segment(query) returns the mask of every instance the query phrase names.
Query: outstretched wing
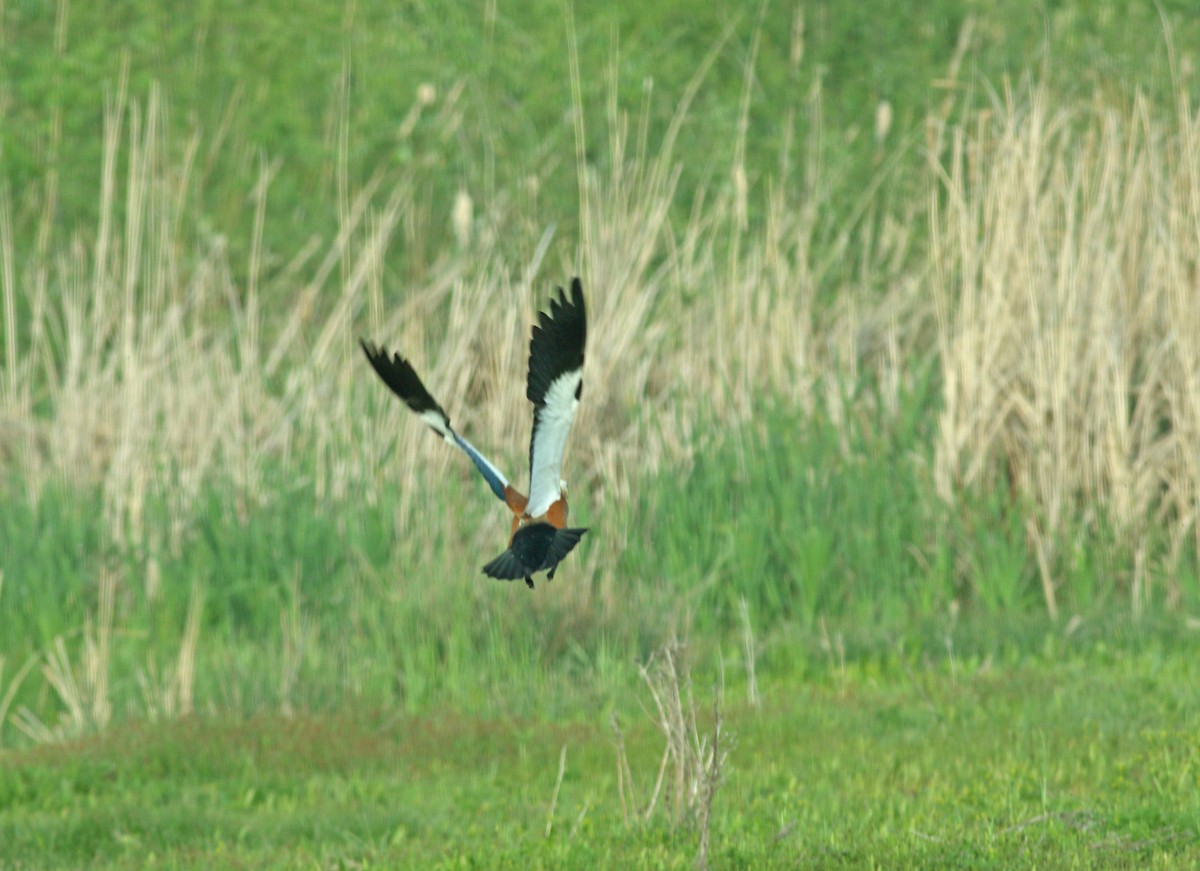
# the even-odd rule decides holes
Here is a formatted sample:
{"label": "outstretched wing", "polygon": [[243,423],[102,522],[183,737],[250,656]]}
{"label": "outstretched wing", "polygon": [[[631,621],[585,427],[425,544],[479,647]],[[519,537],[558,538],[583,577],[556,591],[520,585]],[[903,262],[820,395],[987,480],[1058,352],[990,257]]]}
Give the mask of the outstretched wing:
{"label": "outstretched wing", "polygon": [[470,443],[452,428],[447,414],[426,389],[409,361],[398,354],[390,355],[385,347],[373,345],[363,340],[359,340],[368,360],[384,383],[427,425],[446,441],[456,445],[468,455],[488,484],[493,493],[502,501],[506,501],[505,489],[508,484],[506,477]]}
{"label": "outstretched wing", "polygon": [[581,395],[586,334],[586,314],[581,281],[577,277],[572,281],[570,298],[559,288],[560,297],[552,299],[549,313],[540,313],[532,332],[526,397],[535,405],[530,452],[531,477],[529,499],[526,511],[530,517],[541,517],[561,496],[561,465],[567,437]]}

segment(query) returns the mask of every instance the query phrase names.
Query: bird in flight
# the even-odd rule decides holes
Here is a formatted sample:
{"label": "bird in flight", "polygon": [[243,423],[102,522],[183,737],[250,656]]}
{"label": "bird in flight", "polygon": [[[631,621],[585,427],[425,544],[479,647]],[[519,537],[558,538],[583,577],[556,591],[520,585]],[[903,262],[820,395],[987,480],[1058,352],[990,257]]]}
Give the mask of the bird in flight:
{"label": "bird in flight", "polygon": [[543,570],[552,580],[558,565],[577,544],[588,529],[567,527],[568,509],[564,482],[560,476],[566,440],[581,396],[586,331],[586,314],[581,280],[574,278],[569,296],[560,288],[558,297],[552,298],[549,312],[540,312],[531,336],[526,395],[533,406],[533,422],[530,449],[530,489],[528,498],[513,487],[496,466],[452,428],[447,413],[425,388],[409,361],[397,353],[390,356],[386,348],[360,340],[366,357],[382,380],[435,433],[467,454],[496,496],[514,513],[509,548],[483,567],[484,574],[503,581],[523,578],[530,589],[534,587],[532,575]]}

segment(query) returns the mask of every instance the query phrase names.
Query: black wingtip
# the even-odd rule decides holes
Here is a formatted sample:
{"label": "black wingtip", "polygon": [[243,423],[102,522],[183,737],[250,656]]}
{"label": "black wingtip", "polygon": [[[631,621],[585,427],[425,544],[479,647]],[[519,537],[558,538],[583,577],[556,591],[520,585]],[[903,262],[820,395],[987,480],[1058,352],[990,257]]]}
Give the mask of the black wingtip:
{"label": "black wingtip", "polygon": [[531,336],[527,390],[527,397],[537,408],[544,404],[547,391],[556,379],[565,373],[583,368],[587,333],[586,307],[581,280],[576,276],[572,281],[570,295],[559,286],[557,296],[552,296],[548,312],[540,312]]}
{"label": "black wingtip", "polygon": [[360,344],[368,360],[380,378],[413,411],[418,414],[435,410],[449,426],[449,419],[447,414],[426,389],[410,362],[398,353],[390,354],[386,346],[374,344],[360,338]]}

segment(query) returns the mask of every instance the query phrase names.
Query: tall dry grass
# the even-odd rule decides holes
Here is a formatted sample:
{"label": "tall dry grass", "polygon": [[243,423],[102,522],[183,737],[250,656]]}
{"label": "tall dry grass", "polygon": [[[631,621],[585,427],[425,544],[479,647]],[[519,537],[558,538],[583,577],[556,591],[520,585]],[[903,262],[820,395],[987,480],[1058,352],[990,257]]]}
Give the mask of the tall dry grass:
{"label": "tall dry grass", "polygon": [[[0,274],[7,352],[0,387],[0,446],[30,498],[59,483],[101,490],[112,542],[144,556],[146,597],[165,584],[158,561],[194,536],[200,492],[213,479],[236,488],[241,518],[287,496],[270,482],[279,470],[336,509],[349,500],[392,506],[398,548],[410,548],[415,572],[434,560],[412,541],[456,542],[465,553],[489,553],[503,536],[503,517],[473,527],[444,505],[470,504],[472,470],[390,399],[362,359],[355,340],[362,334],[409,355],[456,425],[521,483],[531,420],[523,382],[530,324],[555,284],[582,273],[591,313],[586,384],[565,467],[578,502],[604,523],[605,546],[586,550],[563,597],[576,614],[618,616],[628,581],[617,576],[619,552],[634,534],[624,507],[639,480],[656,473],[684,476],[697,453],[754,417],[764,399],[826,410],[848,430],[860,419],[846,398],[865,372],[876,387],[856,400],[895,410],[917,364],[936,356],[943,395],[934,450],[936,487],[952,506],[980,489],[1004,489],[1025,522],[1050,613],[1058,609],[1061,577],[1092,523],[1114,523],[1135,555],[1128,587],[1135,610],[1160,589],[1178,596],[1171,572],[1195,548],[1200,426],[1197,259],[1200,236],[1200,136],[1193,107],[1183,96],[1174,115],[1138,100],[1128,112],[1099,103],[1055,108],[1050,94],[1036,86],[955,127],[936,117],[927,170],[928,202],[885,204],[866,191],[862,208],[839,226],[828,213],[816,134],[781,177],[757,186],[738,157],[680,218],[672,144],[690,110],[686,99],[664,142],[646,142],[641,121],[609,105],[607,170],[580,163],[579,238],[559,239],[553,226],[524,226],[520,257],[508,237],[522,222],[520,211],[477,208],[466,190],[448,213],[459,248],[425,263],[402,288],[387,278],[389,244],[421,249],[410,201],[424,164],[378,174],[356,191],[346,180],[336,236],[277,253],[262,250],[274,166],[264,160],[261,182],[247,197],[256,219],[245,247],[186,228],[199,137],[178,146],[159,92],[137,102],[119,91],[106,110],[100,220],[34,257],[15,250],[7,203],[0,203]],[[104,720],[111,606],[84,636],[82,678],[61,641],[46,659],[47,684],[62,694],[72,727]],[[138,676],[148,708],[163,714],[191,711],[202,591],[194,597],[177,663],[164,674],[150,661]],[[297,600],[279,616],[285,637],[279,677],[286,703],[313,638]],[[417,102],[454,125],[454,100],[423,92]],[[245,265],[229,262],[236,246],[251,252]],[[561,607],[535,596],[528,608]]]}
{"label": "tall dry grass", "polygon": [[[430,511],[428,481],[470,477],[470,471],[387,396],[360,357],[355,338],[366,335],[408,355],[460,428],[521,482],[531,417],[523,386],[530,324],[555,284],[583,274],[590,313],[587,386],[569,450],[567,475],[598,516],[630,497],[635,479],[661,469],[685,468],[694,452],[752,413],[759,396],[776,393],[807,404],[821,378],[853,364],[857,311],[846,305],[818,323],[813,304],[829,262],[816,265],[817,173],[770,191],[762,234],[747,226],[744,185],[717,184],[684,222],[672,217],[677,175],[671,144],[687,114],[686,101],[661,148],[630,142],[633,121],[613,103],[609,116],[611,164],[606,173],[581,164],[580,246],[556,239],[554,226],[531,228],[542,241],[517,262],[504,243],[511,214],[477,214],[466,191],[452,212],[460,251],[427,264],[422,277],[401,288],[384,285],[388,244],[408,230],[406,209],[419,175],[382,173],[344,198],[338,235],[284,252],[263,252],[261,242],[274,167],[264,161],[261,181],[247,198],[255,214],[247,264],[231,264],[226,239],[185,233],[182,216],[194,206],[193,166],[204,145],[196,136],[177,149],[163,96],[154,90],[141,102],[120,91],[106,109],[99,226],[79,229],[46,261],[20,256],[9,232],[0,233],[4,298],[10,314],[23,293],[30,319],[6,318],[8,351],[0,416],[7,424],[2,449],[13,457],[31,499],[53,482],[101,488],[111,538],[148,556],[147,594],[161,582],[155,555],[178,548],[189,534],[203,482],[219,477],[238,489],[244,513],[279,496],[263,483],[268,469],[283,466],[332,503],[398,494],[397,530],[453,521]],[[496,530],[486,526],[470,544],[483,552],[495,545]],[[597,548],[586,572],[603,575],[613,567]],[[146,513],[154,499],[168,505],[168,523]],[[887,275],[868,275],[862,285],[883,285]],[[728,177],[745,179],[746,167],[734,165]]]}
{"label": "tall dry grass", "polygon": [[938,491],[950,502],[978,488],[1005,488],[1016,510],[1027,511],[1026,531],[1040,571],[1046,608],[1055,615],[1062,576],[1098,522],[1113,525],[1134,554],[1128,590],[1135,613],[1153,592],[1177,602],[1179,560],[1196,552],[1200,462],[1200,132],[1193,102],[1181,93],[1173,118],[1140,98],[1125,112],[1101,104],[1064,106],[1036,86],[1024,94],[1007,92],[971,126],[942,130],[931,154],[930,271],[944,399],[935,449]]}
{"label": "tall dry grass", "polygon": [[[570,448],[569,475],[602,513],[610,500],[626,499],[636,475],[683,463],[712,436],[707,427],[749,419],[760,396],[781,396],[809,408],[818,394],[838,406],[842,386],[865,364],[878,372],[891,404],[913,357],[935,352],[941,364],[945,407],[939,422],[936,478],[944,498],[1000,481],[1038,508],[1030,533],[1035,546],[1051,549],[1070,517],[1091,505],[1138,539],[1164,524],[1176,553],[1194,532],[1197,485],[1197,241],[1200,237],[1200,170],[1195,112],[1183,96],[1172,118],[1139,100],[1126,112],[1101,105],[1054,108],[1051,95],[1037,87],[1005,98],[964,126],[940,128],[930,150],[928,250],[913,227],[916,208],[884,216],[871,236],[820,226],[819,144],[810,144],[807,167],[763,192],[761,226],[746,223],[745,166],[732,166],[683,222],[672,217],[676,176],[669,138],[658,152],[630,140],[630,119],[613,105],[609,121],[611,167],[605,174],[581,165],[580,248],[558,243],[550,226],[524,262],[512,262],[501,244],[505,215],[454,216],[472,242],[403,289],[383,286],[384,258],[417,178],[375,178],[345,200],[338,236],[267,256],[260,248],[273,168],[250,195],[256,216],[250,264],[235,270],[221,237],[183,238],[180,216],[192,206],[190,175],[200,141],[169,147],[164,99],[153,91],[142,104],[117,94],[106,114],[100,226],[80,231],[45,262],[15,252],[5,207],[0,236],[7,355],[2,398],[3,450],[15,459],[31,496],[53,479],[103,488],[110,532],[117,542],[170,544],[184,534],[201,481],[227,475],[251,504],[272,497],[262,486],[264,464],[313,462],[312,484],[323,497],[377,499],[383,487],[407,493],[396,523],[406,526],[423,510],[412,474],[471,474],[396,407],[383,402],[353,343],[363,333],[409,354],[457,422],[520,479],[529,424],[522,382],[529,324],[554,284],[579,271],[588,290],[591,320],[586,396]],[[144,511],[151,490],[167,495],[171,527],[148,529]],[[853,256],[861,265],[847,284],[830,289],[836,256]],[[923,345],[921,323],[936,323],[936,348]],[[21,294],[30,319],[14,317]]]}

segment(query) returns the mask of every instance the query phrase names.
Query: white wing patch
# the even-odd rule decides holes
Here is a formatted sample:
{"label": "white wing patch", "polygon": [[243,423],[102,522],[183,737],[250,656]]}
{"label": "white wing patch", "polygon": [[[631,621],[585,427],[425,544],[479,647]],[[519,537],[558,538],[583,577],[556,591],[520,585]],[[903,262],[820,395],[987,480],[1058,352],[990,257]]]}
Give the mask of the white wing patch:
{"label": "white wing patch", "polygon": [[561,469],[565,445],[576,409],[579,404],[576,394],[582,382],[583,370],[578,369],[562,374],[552,382],[546,393],[544,405],[538,410],[532,441],[530,494],[526,512],[530,517],[538,517],[546,513],[552,504],[561,497]]}
{"label": "white wing patch", "polygon": [[455,443],[454,433],[444,416],[438,410],[427,410],[419,413],[418,415],[421,420],[448,442]]}

